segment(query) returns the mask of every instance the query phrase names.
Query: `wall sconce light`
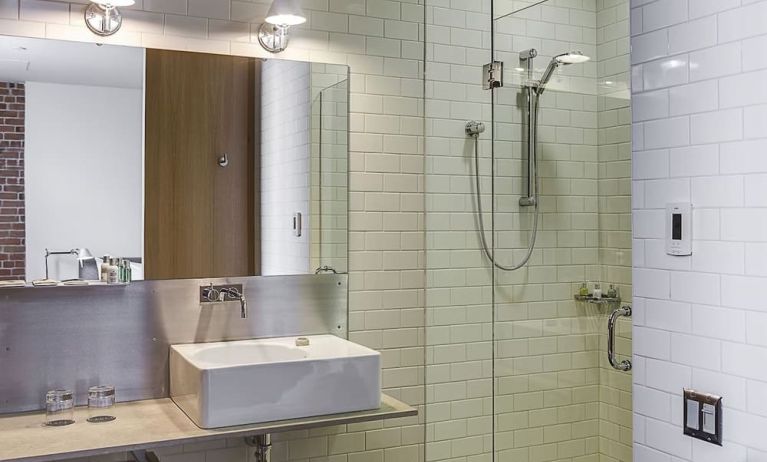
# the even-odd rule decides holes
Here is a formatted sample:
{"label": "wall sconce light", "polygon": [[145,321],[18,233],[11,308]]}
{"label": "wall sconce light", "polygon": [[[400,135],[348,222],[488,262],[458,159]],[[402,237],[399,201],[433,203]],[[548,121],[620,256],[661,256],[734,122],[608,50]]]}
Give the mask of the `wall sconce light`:
{"label": "wall sconce light", "polygon": [[261,25],[258,34],[258,38],[259,42],[263,48],[272,53],[278,53],[284,51],[287,47],[289,39],[288,31],[290,26],[300,25],[306,22],[306,17],[301,8],[298,0],[274,0],[269,10],[265,19],[266,22]]}
{"label": "wall sconce light", "polygon": [[95,34],[101,36],[110,36],[116,33],[120,28],[122,24],[122,16],[118,8],[119,7],[135,5],[135,0],[91,0],[91,3],[85,11],[85,21],[89,30]]}

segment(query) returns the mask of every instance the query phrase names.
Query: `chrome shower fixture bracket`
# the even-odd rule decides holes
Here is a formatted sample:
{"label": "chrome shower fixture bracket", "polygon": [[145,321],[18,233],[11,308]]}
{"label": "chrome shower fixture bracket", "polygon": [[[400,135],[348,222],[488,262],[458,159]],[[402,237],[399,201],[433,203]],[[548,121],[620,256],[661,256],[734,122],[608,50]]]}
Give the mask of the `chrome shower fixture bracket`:
{"label": "chrome shower fixture bracket", "polygon": [[532,48],[520,52],[519,55],[520,65],[525,67],[520,69],[526,71],[528,83],[525,85],[530,86],[533,78],[533,60],[537,57],[538,53],[536,49]]}
{"label": "chrome shower fixture bracket", "polygon": [[519,53],[519,59],[523,61],[537,57],[538,53],[536,49],[532,48],[530,49],[524,50]]}
{"label": "chrome shower fixture bracket", "polygon": [[466,123],[465,129],[466,135],[470,137],[477,137],[485,131],[485,124],[481,122],[475,121],[470,121]]}
{"label": "chrome shower fixture bracket", "polygon": [[503,87],[503,73],[504,63],[500,61],[494,61],[483,66],[483,89],[488,90]]}

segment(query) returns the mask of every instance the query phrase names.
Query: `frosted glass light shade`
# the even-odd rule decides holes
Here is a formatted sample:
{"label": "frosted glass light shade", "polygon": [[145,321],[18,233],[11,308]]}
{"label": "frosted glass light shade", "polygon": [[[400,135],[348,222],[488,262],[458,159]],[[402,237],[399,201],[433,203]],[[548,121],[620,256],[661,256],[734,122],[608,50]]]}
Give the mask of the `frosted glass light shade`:
{"label": "frosted glass light shade", "polygon": [[292,26],[302,24],[306,22],[306,18],[301,7],[300,8],[299,0],[274,0],[269,10],[268,11],[265,19],[267,23],[282,26]]}
{"label": "frosted glass light shade", "polygon": [[94,3],[104,6],[118,7],[131,6],[135,4],[135,0],[90,0]]}

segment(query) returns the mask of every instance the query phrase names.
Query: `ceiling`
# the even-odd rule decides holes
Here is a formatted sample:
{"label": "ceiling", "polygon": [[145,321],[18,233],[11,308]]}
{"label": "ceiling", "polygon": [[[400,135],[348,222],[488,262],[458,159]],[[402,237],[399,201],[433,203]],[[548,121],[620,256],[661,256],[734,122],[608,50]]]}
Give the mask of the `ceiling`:
{"label": "ceiling", "polygon": [[0,36],[0,81],[17,82],[32,81],[54,83],[127,88],[143,88],[143,70],[144,52],[142,48],[40,39]]}

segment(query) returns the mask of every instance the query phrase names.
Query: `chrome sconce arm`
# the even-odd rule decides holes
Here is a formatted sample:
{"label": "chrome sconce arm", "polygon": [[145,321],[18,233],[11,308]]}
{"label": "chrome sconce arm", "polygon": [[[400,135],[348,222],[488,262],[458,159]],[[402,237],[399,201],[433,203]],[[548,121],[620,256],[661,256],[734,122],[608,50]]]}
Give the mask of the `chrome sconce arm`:
{"label": "chrome sconce arm", "polygon": [[280,53],[286,49],[289,41],[289,27],[306,23],[306,17],[301,8],[298,0],[274,0],[266,16],[265,21],[260,27],[258,33],[258,40],[261,46],[266,50],[272,53]]}
{"label": "chrome sconce arm", "polygon": [[272,53],[280,53],[286,49],[289,41],[289,26],[277,25],[267,23],[263,23],[260,27],[258,33],[258,40],[260,45],[266,50]]}
{"label": "chrome sconce arm", "polygon": [[130,6],[135,4],[135,0],[91,0],[92,3],[87,7],[84,13],[84,18],[86,25],[91,32],[99,36],[104,37],[110,36],[118,32],[121,28],[123,19],[120,11],[117,7],[126,6]]}
{"label": "chrome sconce arm", "polygon": [[615,356],[615,329],[617,321],[619,317],[631,317],[632,313],[631,307],[627,305],[612,312],[608,320],[608,343],[607,347],[609,364],[615,369],[621,371],[630,371],[632,368],[632,364],[630,360],[625,360],[618,362]]}

